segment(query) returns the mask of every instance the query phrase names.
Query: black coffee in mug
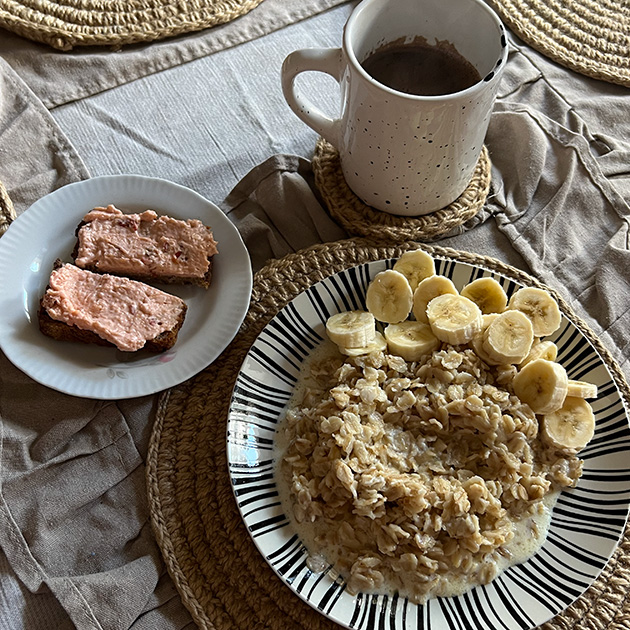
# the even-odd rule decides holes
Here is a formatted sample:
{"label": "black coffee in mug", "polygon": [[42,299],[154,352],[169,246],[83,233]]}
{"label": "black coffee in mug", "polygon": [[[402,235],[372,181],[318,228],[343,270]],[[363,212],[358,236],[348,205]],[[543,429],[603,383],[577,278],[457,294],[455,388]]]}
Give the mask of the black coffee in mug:
{"label": "black coffee in mug", "polygon": [[447,42],[439,42],[433,46],[423,38],[417,38],[407,43],[398,41],[389,43],[370,54],[361,64],[366,72],[380,83],[397,91],[413,95],[432,96],[450,94],[461,91],[479,82],[481,78],[476,68],[456,50],[454,46]]}

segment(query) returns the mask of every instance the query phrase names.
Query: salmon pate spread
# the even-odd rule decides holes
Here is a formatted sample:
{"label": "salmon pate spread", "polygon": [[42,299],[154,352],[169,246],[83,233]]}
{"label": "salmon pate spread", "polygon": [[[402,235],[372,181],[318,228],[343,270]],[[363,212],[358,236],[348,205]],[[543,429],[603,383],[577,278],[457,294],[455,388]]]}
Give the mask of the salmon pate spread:
{"label": "salmon pate spread", "polygon": [[91,331],[123,351],[136,351],[159,335],[176,327],[186,309],[186,305],[180,298],[140,282],[110,275],[93,273],[70,264],[65,264],[52,271],[47,289],[41,304],[51,318],[80,329]]}
{"label": "salmon pate spread", "polygon": [[151,209],[138,214],[125,214],[111,204],[106,207],[98,207],[86,214],[78,233],[78,245],[75,261],[78,267],[123,275],[181,278],[203,278],[209,270],[211,257],[218,253],[217,244],[210,228],[197,219],[183,221],[166,216],[159,216]]}

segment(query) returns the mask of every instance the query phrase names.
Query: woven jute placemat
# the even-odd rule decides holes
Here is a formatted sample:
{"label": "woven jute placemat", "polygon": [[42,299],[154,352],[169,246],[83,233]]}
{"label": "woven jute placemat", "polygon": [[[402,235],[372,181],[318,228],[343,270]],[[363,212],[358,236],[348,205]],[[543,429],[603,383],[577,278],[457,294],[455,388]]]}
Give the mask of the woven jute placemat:
{"label": "woven jute placemat", "polygon": [[179,0],[175,2],[160,0],[129,0],[111,1],[77,0],[0,0],[0,26],[27,38],[67,52],[76,46],[87,46],[104,45],[118,47],[128,44],[153,41],[204,29],[231,21],[255,8],[263,0]]}
{"label": "woven jute placemat", "polygon": [[590,77],[619,85],[630,86],[630,2],[615,0],[489,0],[491,4],[507,26],[520,38],[535,49],[563,66]]}
{"label": "woven jute placemat", "polygon": [[366,204],[350,189],[343,175],[338,151],[329,143],[321,138],[317,142],[312,161],[312,166],[316,185],[332,217],[351,235],[400,243],[412,240],[426,242],[437,240],[476,215],[483,206],[490,188],[491,174],[491,164],[487,148],[484,146],[470,182],[464,192],[451,204],[445,208],[427,215],[414,217],[397,216],[377,210]]}
{"label": "woven jute placemat", "polygon": [[[231,392],[246,353],[260,332],[278,311],[302,291],[328,276],[350,267],[371,261],[398,257],[404,252],[417,247],[416,243],[377,245],[365,239],[350,240],[315,246],[270,263],[255,275],[250,309],[236,338],[214,363],[194,378],[161,397],[147,458],[147,485],[153,528],[168,569],[185,604],[200,628],[210,630],[240,630],[244,628],[276,630],[330,629],[339,627],[307,605],[282,583],[256,549],[240,516],[232,491],[228,474],[226,447],[226,424]],[[543,626],[547,630],[618,630],[630,628],[630,534],[627,529],[621,544],[598,579],[571,607]],[[532,277],[495,259],[438,247],[424,246],[430,253],[477,265],[505,274],[526,285],[543,286]],[[590,329],[574,315],[564,301],[553,292],[563,310],[594,345],[607,363],[627,403],[630,399],[630,391],[618,366]]]}
{"label": "woven jute placemat", "polygon": [[17,217],[11,200],[3,183],[0,180],[0,237],[4,234],[13,220]]}

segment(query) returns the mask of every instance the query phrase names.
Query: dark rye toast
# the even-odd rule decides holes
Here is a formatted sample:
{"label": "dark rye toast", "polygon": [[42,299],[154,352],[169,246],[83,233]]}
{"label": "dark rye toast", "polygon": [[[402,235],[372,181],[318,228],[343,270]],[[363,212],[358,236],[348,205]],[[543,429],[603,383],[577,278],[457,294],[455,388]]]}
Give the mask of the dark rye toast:
{"label": "dark rye toast", "polygon": [[[194,285],[209,289],[212,279],[214,253],[206,257],[206,268],[203,274],[186,275],[185,273],[172,274],[166,273],[160,269],[159,258],[162,253],[160,243],[154,242],[142,251],[142,255],[144,259],[143,270],[131,270],[127,267],[119,269],[110,263],[106,268],[98,257],[93,262],[87,263],[76,259],[80,258],[81,232],[92,222],[83,220],[77,227],[75,233],[77,239],[72,254],[72,258],[79,267],[97,273],[105,273],[126,277],[143,282],[166,284]],[[127,219],[139,215],[123,215],[112,218],[123,227],[128,227],[128,235],[133,236],[137,229],[132,221]],[[186,271],[187,261],[186,249],[182,247],[180,251],[172,251],[168,254],[177,260],[177,265],[182,271]],[[214,241],[211,228],[204,225],[208,237],[217,249]],[[163,214],[161,218],[173,219]],[[146,241],[148,235],[144,234],[142,238]],[[184,221],[173,220],[183,224],[187,223]]]}
{"label": "dark rye toast", "polygon": [[[82,329],[74,325],[52,318],[49,314],[44,304],[44,295],[40,300],[40,305],[38,311],[38,322],[41,333],[55,340],[92,344],[105,347],[116,348],[115,344],[103,338],[92,330]],[[179,332],[184,322],[187,310],[187,306],[182,300],[176,323],[168,330],[162,332],[153,338],[147,340],[142,348],[155,353],[163,352],[173,347],[177,340]],[[64,265],[62,261],[56,260],[53,271]],[[51,288],[48,284],[46,291]]]}

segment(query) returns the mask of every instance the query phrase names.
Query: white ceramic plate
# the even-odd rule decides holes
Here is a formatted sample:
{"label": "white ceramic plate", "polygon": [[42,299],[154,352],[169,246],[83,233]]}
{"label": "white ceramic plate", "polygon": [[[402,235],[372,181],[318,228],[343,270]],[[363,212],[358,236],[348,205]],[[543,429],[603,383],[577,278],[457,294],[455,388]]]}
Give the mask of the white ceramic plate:
{"label": "white ceramic plate", "polygon": [[[282,508],[273,473],[277,459],[276,429],[294,389],[302,362],[325,337],[325,319],[342,310],[365,308],[364,294],[371,277],[396,262],[392,260],[368,263],[331,276],[296,297],[266,326],[247,355],[236,382],[228,418],[228,460],[233,489],[241,515],[257,547],[275,572],[298,596],[332,620],[348,628],[387,628],[391,630],[431,629],[492,630],[526,630],[540,625],[570,605],[596,578],[615,549],[624,530],[630,499],[630,431],[627,411],[617,385],[598,352],[566,316],[559,331],[551,337],[559,347],[558,361],[566,367],[570,378],[586,380],[598,384],[599,397],[592,401],[597,423],[595,437],[580,455],[586,464],[577,487],[562,493],[555,507],[548,537],[540,550],[526,562],[510,568],[486,586],[480,586],[459,597],[431,599],[425,606],[413,604],[402,597],[361,593],[354,597],[347,592],[344,581],[329,567],[322,573],[312,573],[306,563],[307,551]],[[479,276],[494,276],[510,295],[518,285],[513,280],[487,270],[444,258],[436,258],[437,273],[451,277],[458,289]]]}
{"label": "white ceramic plate", "polygon": [[[39,200],[15,220],[0,241],[0,347],[15,365],[35,380],[56,390],[81,397],[104,399],[121,399],[146,395],[177,385],[197,373],[213,361],[234,337],[248,309],[252,285],[252,274],[249,256],[236,228],[216,206],[192,190],[164,180],[133,175],[119,175],[94,178],[65,186]],[[160,287],[183,298],[189,307],[175,347],[164,353],[123,353],[113,349],[77,343],[55,341],[40,332],[37,321],[38,303],[48,283],[50,273],[57,258],[70,262],[70,255],[76,242],[75,229],[88,210],[111,203],[128,213],[149,209],[181,219],[197,218],[212,228],[220,252],[213,260],[213,276],[210,288],[171,285]]]}

